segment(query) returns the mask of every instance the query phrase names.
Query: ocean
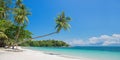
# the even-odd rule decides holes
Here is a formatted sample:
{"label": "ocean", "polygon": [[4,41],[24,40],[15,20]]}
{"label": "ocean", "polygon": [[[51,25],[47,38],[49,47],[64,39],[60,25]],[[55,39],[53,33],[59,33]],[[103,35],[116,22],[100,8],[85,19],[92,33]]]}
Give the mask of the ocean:
{"label": "ocean", "polygon": [[95,60],[120,60],[120,46],[77,46],[75,47],[28,47],[26,48],[39,51],[43,51],[45,53],[54,55],[58,55],[66,57],[78,58],[78,59],[82,57],[83,58],[87,58]]}

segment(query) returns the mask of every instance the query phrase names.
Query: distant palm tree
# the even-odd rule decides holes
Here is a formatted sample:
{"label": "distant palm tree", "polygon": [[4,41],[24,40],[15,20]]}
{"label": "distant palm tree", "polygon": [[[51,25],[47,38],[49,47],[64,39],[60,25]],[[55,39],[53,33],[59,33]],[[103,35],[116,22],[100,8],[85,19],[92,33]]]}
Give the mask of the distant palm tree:
{"label": "distant palm tree", "polygon": [[58,16],[55,21],[56,21],[56,28],[55,26],[56,31],[45,35],[39,36],[32,38],[33,39],[39,38],[47,36],[58,33],[63,29],[65,30],[69,30],[70,26],[69,21],[70,23],[71,19],[70,17],[66,17],[64,12],[63,12],[59,15]]}

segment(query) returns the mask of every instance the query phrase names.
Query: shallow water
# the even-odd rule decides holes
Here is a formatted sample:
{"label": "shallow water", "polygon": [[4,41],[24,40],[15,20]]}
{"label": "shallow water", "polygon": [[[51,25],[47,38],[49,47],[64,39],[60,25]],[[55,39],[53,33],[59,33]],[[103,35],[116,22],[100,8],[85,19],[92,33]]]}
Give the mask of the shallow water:
{"label": "shallow water", "polygon": [[66,56],[64,55],[69,56],[70,56],[78,58],[83,57],[83,58],[87,58],[95,60],[120,60],[120,47],[70,47],[64,48],[66,47],[59,48],[55,47],[57,48],[53,47],[26,47],[33,50],[36,50],[41,51],[51,54],[61,55]]}

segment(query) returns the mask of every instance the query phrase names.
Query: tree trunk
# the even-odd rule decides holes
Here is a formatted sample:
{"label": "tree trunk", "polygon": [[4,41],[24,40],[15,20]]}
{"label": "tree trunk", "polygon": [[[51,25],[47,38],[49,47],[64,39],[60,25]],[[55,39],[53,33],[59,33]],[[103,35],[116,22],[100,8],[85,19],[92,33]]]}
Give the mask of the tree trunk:
{"label": "tree trunk", "polygon": [[21,26],[19,26],[18,29],[17,33],[15,37],[15,44],[14,42],[12,49],[13,47],[13,50],[16,45],[16,49],[18,44],[17,43],[19,37]]}
{"label": "tree trunk", "polygon": [[40,38],[51,35],[58,33],[56,32],[54,32],[52,33],[47,34],[40,36],[38,36],[31,39],[34,39]]}
{"label": "tree trunk", "polygon": [[18,43],[16,44],[20,44],[29,40],[40,38],[44,37],[55,34],[58,32],[53,32],[48,34],[47,34],[40,36],[39,36],[32,38],[28,39]]}

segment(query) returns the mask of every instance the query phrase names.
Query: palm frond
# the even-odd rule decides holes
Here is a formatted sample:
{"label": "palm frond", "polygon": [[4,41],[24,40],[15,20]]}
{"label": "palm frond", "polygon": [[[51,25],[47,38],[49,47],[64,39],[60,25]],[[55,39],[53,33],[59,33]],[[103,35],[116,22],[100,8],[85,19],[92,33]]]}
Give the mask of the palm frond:
{"label": "palm frond", "polygon": [[9,38],[6,36],[7,35],[2,32],[0,32],[0,38],[7,39]]}
{"label": "palm frond", "polygon": [[61,29],[68,30],[69,30],[70,26],[71,27],[69,23],[71,20],[71,18],[70,17],[66,17],[64,12],[62,12],[61,15],[58,16],[56,20],[56,27],[55,27],[58,33],[59,32],[60,32]]}

